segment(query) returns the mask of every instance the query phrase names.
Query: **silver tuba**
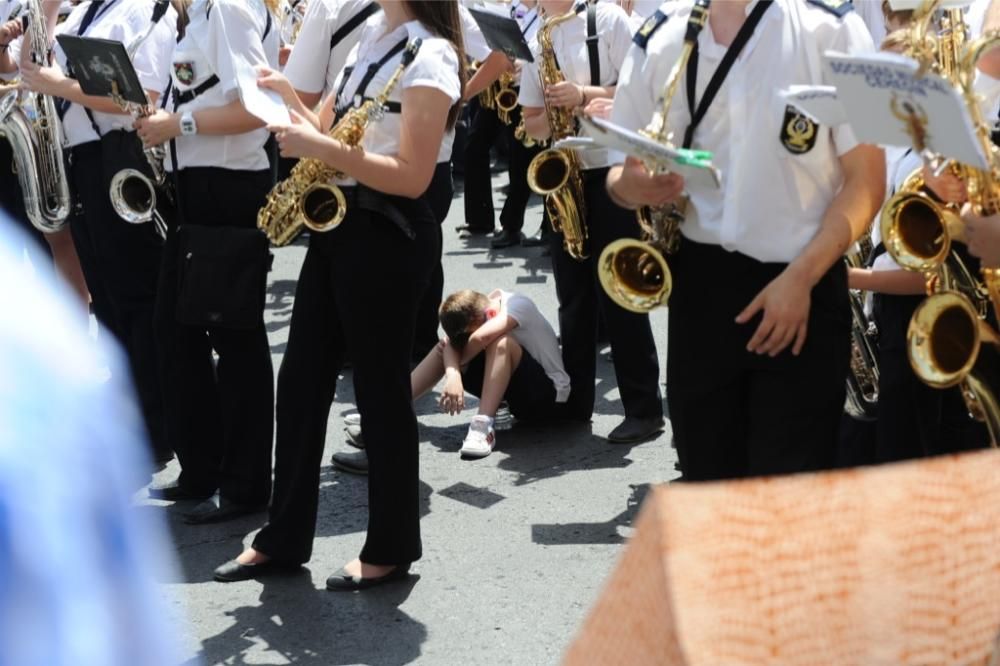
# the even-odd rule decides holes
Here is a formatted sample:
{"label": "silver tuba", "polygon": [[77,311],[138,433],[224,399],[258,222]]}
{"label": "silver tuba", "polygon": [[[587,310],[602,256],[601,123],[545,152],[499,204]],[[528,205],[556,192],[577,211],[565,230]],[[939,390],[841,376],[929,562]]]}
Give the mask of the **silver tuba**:
{"label": "silver tuba", "polygon": [[[144,154],[149,165],[153,176],[152,180],[140,171],[133,168],[122,169],[112,177],[109,194],[113,208],[121,219],[131,224],[154,223],[156,231],[161,238],[167,239],[167,224],[158,211],[158,197],[162,196],[172,203],[173,197],[164,166],[166,154],[165,148],[161,146],[144,147]],[[125,49],[132,60],[140,47],[153,32],[170,5],[169,0],[156,0],[152,19],[147,29]],[[155,112],[155,108],[147,98],[146,104],[136,104],[115,94],[111,98],[135,120],[147,117]]]}
{"label": "silver tuba", "polygon": [[[29,91],[12,90],[0,97],[0,133],[12,146],[14,165],[23,194],[26,213],[33,226],[43,233],[55,233],[64,227],[71,211],[71,200],[62,147],[61,126],[53,98]],[[23,10],[28,23],[24,38],[30,46],[30,58],[35,64],[49,65],[46,21],[39,0],[25,0]]]}
{"label": "silver tuba", "polygon": [[[845,409],[846,413],[857,420],[870,421],[876,419],[879,391],[879,373],[877,347],[878,332],[874,321],[869,318],[865,311],[865,293],[851,288],[849,295],[852,319],[851,332],[851,351],[849,371],[847,378]],[[847,266],[859,268],[864,266],[872,250],[872,243],[870,234],[864,234],[854,249],[843,258]]]}

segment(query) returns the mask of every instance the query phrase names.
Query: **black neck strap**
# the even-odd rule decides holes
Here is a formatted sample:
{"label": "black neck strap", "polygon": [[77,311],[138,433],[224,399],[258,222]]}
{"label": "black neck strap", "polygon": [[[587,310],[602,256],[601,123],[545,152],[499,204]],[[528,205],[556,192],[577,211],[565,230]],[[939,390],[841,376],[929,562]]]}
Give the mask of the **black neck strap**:
{"label": "black neck strap", "polygon": [[[354,100],[363,100],[371,82],[384,65],[405,48],[409,40],[405,36],[385,54],[378,62],[370,64],[359,85],[356,89],[350,103],[345,104],[338,99],[337,110],[336,117],[340,117],[343,112],[354,104]],[[345,77],[349,75],[345,70]],[[340,89],[343,90],[343,82]]]}
{"label": "black neck strap", "polygon": [[587,35],[586,40],[588,51],[588,56],[592,86],[600,86],[600,63],[598,46],[599,38],[597,33],[596,20],[597,5],[593,2],[588,2],[587,7]]}
{"label": "black neck strap", "polygon": [[686,76],[686,84],[687,100],[691,121],[685,132],[683,148],[691,148],[694,133],[721,87],[733,64],[749,40],[767,9],[773,4],[773,0],[759,0],[743,24],[727,50],[707,86],[701,101],[695,106],[697,76],[699,57],[698,43],[696,42],[687,65]]}
{"label": "black neck strap", "polygon": [[338,29],[332,34],[330,42],[330,50],[335,49],[339,43],[371,16],[381,10],[380,6],[376,2],[371,2],[348,20]]}

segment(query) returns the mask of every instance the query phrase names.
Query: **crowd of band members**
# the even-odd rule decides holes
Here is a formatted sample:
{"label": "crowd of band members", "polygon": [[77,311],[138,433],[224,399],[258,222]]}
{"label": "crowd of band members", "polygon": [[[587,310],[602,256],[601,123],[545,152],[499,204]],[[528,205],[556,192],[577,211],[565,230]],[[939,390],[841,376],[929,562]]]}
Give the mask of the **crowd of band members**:
{"label": "crowd of band members", "polygon": [[[0,71],[28,88],[58,98],[74,207],[66,230],[28,247],[36,268],[54,262],[100,323],[126,350],[156,458],[179,458],[179,479],[149,493],[167,501],[202,500],[186,517],[190,523],[216,522],[268,508],[268,522],[247,550],[215,572],[223,582],[258,577],[309,561],[317,512],[319,473],[337,375],[349,361],[364,432],[369,482],[369,526],[364,550],[328,581],[330,589],[358,589],[401,578],[421,555],[416,426],[411,362],[441,357],[469,361],[449,338],[471,333],[477,353],[510,334],[491,313],[512,299],[500,290],[483,299],[470,326],[441,341],[438,312],[443,298],[442,227],[453,198],[454,146],[464,152],[465,232],[490,233],[496,250],[522,243],[529,162],[550,135],[546,107],[584,108],[635,131],[650,122],[683,39],[691,2],[648,3],[522,0],[490,9],[513,17],[536,55],[535,63],[515,62],[489,47],[466,8],[454,2],[309,0],[297,30],[285,24],[295,9],[272,0],[175,0],[132,58],[156,112],[136,122],[107,98],[87,96],[72,76],[58,44],[52,67],[20,58],[22,21],[7,21],[0,30]],[[652,175],[635,159],[594,147],[580,151],[590,258],[571,258],[557,232],[543,239],[552,260],[567,391],[555,387],[552,418],[588,422],[594,411],[598,326],[609,340],[625,418],[609,435],[610,441],[643,441],[664,428],[655,337],[648,316],[628,312],[611,302],[597,281],[596,258],[613,239],[640,236],[632,211],[689,197],[681,249],[669,259],[675,286],[670,303],[666,372],[672,430],[685,480],[699,481],[828,469],[840,464],[882,462],[985,445],[985,434],[966,417],[957,393],[934,392],[917,382],[900,352],[906,324],[923,285],[874,256],[870,268],[848,270],[840,259],[873,221],[887,196],[919,160],[858,142],[849,126],[820,127],[784,103],[778,92],[793,84],[827,84],[819,57],[825,51],[869,52],[909,18],[874,0],[845,4],[823,0],[716,1],[698,43],[690,92],[682,89],[667,121],[673,134],[713,154],[724,180],[718,192],[672,174]],[[253,229],[270,188],[301,158],[319,159],[340,171],[349,206],[343,225],[329,234],[311,233],[297,286],[288,345],[275,383],[263,312],[252,327],[183,324],[178,319],[179,226]],[[848,286],[874,291],[884,383],[876,428],[841,427],[849,350]],[[165,243],[150,225],[126,225],[114,213],[108,195],[111,178],[124,167],[145,169],[143,146],[165,145],[177,199]],[[100,37],[130,44],[148,29],[154,0],[76,2],[60,17],[60,2],[42,2],[50,33]],[[383,121],[369,127],[359,152],[325,136],[338,114],[380,90],[417,40]],[[292,112],[292,124],[266,127],[241,101],[238,75],[246,66],[259,73],[259,85],[278,92]],[[572,11],[578,15],[554,30],[551,39],[565,82],[542,88],[536,34],[545,19]],[[504,72],[513,73],[520,101],[508,125],[476,98]],[[511,183],[495,234],[489,151],[499,137],[506,143]],[[1000,237],[996,220],[973,218],[969,250],[996,266]],[[977,0],[969,14],[975,32],[1000,24],[1000,2]],[[2,204],[27,230],[15,175],[0,175]],[[963,183],[928,174],[928,185],[945,200],[964,199]],[[787,135],[789,120],[812,123],[811,143],[794,143]],[[981,63],[986,81],[1000,69],[989,56]],[[727,71],[719,66],[730,48],[741,50]],[[370,308],[388,293],[396,295],[393,308]],[[924,406],[919,420],[905,418],[913,401]],[[446,389],[449,412],[465,403]],[[468,125],[466,141],[456,143],[456,126]],[[0,1],[0,20],[17,3]],[[521,123],[534,148],[514,132]]]}

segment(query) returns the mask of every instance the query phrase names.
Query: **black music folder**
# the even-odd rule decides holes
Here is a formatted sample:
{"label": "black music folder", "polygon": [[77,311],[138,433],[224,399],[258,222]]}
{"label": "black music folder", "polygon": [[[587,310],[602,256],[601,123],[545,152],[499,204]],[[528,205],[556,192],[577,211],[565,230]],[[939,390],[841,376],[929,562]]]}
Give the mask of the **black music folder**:
{"label": "black music folder", "polygon": [[88,95],[117,98],[123,101],[143,105],[147,104],[147,96],[125,47],[121,42],[97,38],[81,37],[70,35],[60,35],[56,37],[66,54],[72,74],[78,81],[84,93]]}
{"label": "black music folder", "polygon": [[519,25],[514,19],[508,18],[486,11],[471,9],[469,11],[479,26],[487,43],[491,49],[505,53],[511,60],[519,59],[531,62],[535,61],[525,40]]}

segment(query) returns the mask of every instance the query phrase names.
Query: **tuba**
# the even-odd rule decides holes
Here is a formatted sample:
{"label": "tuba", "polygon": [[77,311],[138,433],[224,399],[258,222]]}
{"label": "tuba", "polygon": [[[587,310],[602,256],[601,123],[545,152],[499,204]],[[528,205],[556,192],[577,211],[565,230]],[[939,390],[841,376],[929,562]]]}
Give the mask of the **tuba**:
{"label": "tuba", "polygon": [[[879,376],[877,346],[877,338],[878,332],[874,322],[867,316],[864,306],[865,293],[851,288],[849,292],[849,302],[852,316],[850,361],[845,404],[845,413],[858,420],[870,421],[875,419],[879,392]],[[866,234],[857,242],[856,249],[846,255],[844,259],[847,266],[856,268],[864,266],[872,248],[871,236]]]}
{"label": "tuba", "polygon": [[[581,260],[588,258],[587,244],[588,236],[585,224],[585,201],[579,159],[573,150],[549,148],[536,155],[529,164],[527,174],[528,186],[536,193],[545,197],[545,206],[554,231],[563,235],[565,251],[574,259]],[[541,51],[539,70],[542,92],[549,86],[566,80],[557,64],[551,37],[552,29],[576,17],[576,12],[572,9],[565,14],[546,19],[537,36]],[[545,110],[553,142],[575,135],[575,121],[572,113],[568,108],[550,107],[546,101]]]}
{"label": "tuba", "polygon": [[[301,232],[303,226],[315,232],[328,232],[338,227],[346,215],[347,201],[340,188],[327,182],[345,175],[318,159],[302,159],[292,170],[288,178],[275,186],[268,195],[266,204],[258,214],[257,225],[277,247],[287,245]],[[400,63],[378,96],[364,102],[361,106],[349,109],[330,131],[330,136],[352,148],[359,147],[370,122],[380,122],[384,114],[386,102],[401,79],[405,69],[413,61],[422,43],[417,38],[406,47]]]}
{"label": "tuba", "polygon": [[[158,211],[158,193],[172,205],[174,199],[164,166],[166,154],[164,145],[152,147],[144,147],[143,151],[152,174],[152,180],[136,168],[121,169],[112,177],[109,194],[113,208],[120,218],[132,225],[153,222],[158,235],[165,240],[167,235],[167,224]],[[169,0],[156,0],[152,19],[147,30],[126,48],[130,61],[141,46],[149,37],[170,6]],[[156,110],[147,97],[146,104],[139,104],[125,99],[117,93],[117,86],[113,85],[112,100],[135,120],[151,116]]]}
{"label": "tuba", "polygon": [[[672,287],[671,273],[664,256],[674,252],[679,242],[679,227],[684,215],[683,205],[656,209],[644,208],[635,213],[644,239],[623,238],[610,243],[601,254],[598,264],[598,276],[602,286],[612,301],[624,309],[638,313],[645,313],[667,303]],[[642,133],[648,137],[661,143],[669,143],[668,117],[672,101],[700,33],[708,19],[710,0],[698,0],[694,5],[689,16],[682,50],[668,77],[661,100],[662,106]],[[655,165],[646,165],[652,174],[659,168]]]}
{"label": "tuba", "polygon": [[[10,142],[14,158],[14,165],[23,194],[26,213],[33,226],[43,233],[55,233],[63,228],[70,214],[71,202],[69,187],[63,155],[60,120],[52,97],[27,91],[12,90],[0,98],[0,134]],[[40,0],[25,0],[25,13],[28,23],[24,38],[30,41],[30,58],[35,64],[49,65],[48,48],[49,42]]]}

